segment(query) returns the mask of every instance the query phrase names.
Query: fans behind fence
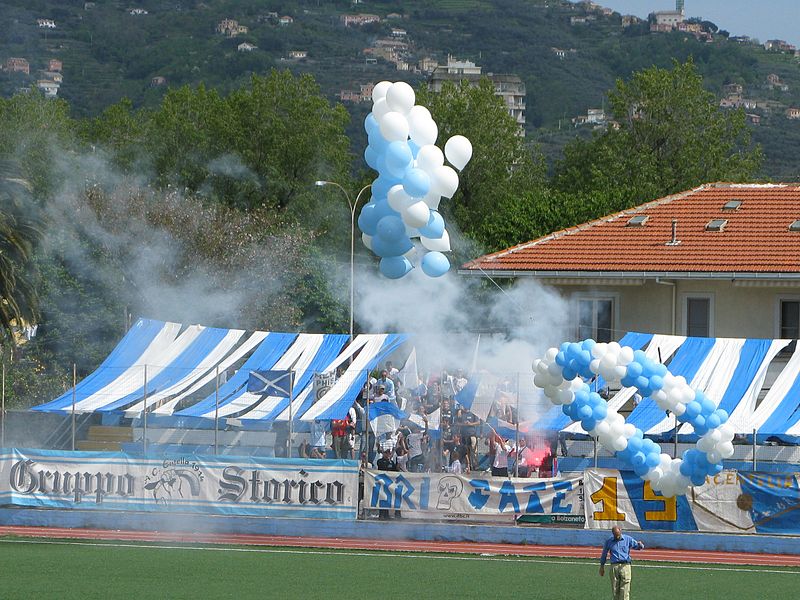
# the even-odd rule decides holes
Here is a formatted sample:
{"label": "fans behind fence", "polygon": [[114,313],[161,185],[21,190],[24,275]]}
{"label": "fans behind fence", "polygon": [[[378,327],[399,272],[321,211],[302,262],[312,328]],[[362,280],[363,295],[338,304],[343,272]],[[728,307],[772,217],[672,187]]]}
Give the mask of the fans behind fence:
{"label": "fans behind fence", "polygon": [[[318,458],[360,459],[364,465],[381,469],[389,465],[397,471],[469,473],[475,471],[490,471],[493,477],[551,477],[557,475],[556,440],[541,432],[517,432],[516,392],[510,379],[503,379],[497,386],[494,403],[485,421],[457,403],[458,393],[467,386],[468,380],[462,370],[435,372],[404,382],[400,372],[388,363],[365,384],[362,394],[345,418],[332,421],[318,420],[311,423],[309,437],[297,448],[301,457]],[[382,419],[366,413],[374,404],[389,402],[409,417],[400,421],[399,427],[387,427],[394,419]]]}

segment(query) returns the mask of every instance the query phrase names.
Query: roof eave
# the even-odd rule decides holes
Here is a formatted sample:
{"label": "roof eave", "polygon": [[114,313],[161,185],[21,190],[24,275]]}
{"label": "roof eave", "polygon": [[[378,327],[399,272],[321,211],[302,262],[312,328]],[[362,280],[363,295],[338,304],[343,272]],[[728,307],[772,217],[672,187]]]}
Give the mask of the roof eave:
{"label": "roof eave", "polygon": [[546,279],[555,278],[580,278],[593,279],[597,278],[638,279],[701,279],[724,280],[776,280],[780,281],[795,280],[800,282],[800,272],[714,272],[658,271],[600,271],[536,270],[490,269],[475,268],[475,269],[458,269],[459,275],[500,278],[513,278],[526,277]]}

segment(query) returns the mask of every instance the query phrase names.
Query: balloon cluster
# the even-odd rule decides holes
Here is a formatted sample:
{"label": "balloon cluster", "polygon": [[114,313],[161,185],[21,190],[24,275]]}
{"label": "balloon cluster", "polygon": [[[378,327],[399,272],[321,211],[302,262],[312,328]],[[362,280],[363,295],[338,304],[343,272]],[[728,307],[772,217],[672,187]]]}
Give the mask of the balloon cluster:
{"label": "balloon cluster", "polygon": [[[637,475],[650,482],[653,489],[665,496],[685,495],[690,485],[702,485],[708,475],[714,475],[722,470],[721,461],[733,455],[733,429],[727,424],[728,414],[700,391],[691,388],[683,377],[671,374],[665,366],[647,357],[644,352],[612,342],[607,344],[588,339],[580,343],[563,343],[560,348],[550,348],[543,357],[533,361],[534,382],[554,404],[561,405],[563,413],[581,424],[583,429],[620,459],[630,464]],[[628,423],[583,381],[596,376],[602,377],[610,384],[636,388],[644,398],[651,397],[662,410],[672,411],[680,422],[689,423],[700,437],[696,449],[687,450],[681,458],[673,458],[661,452],[659,445],[645,437],[640,429]]]}
{"label": "balloon cluster", "polygon": [[415,92],[407,83],[382,81],[374,87],[372,112],[364,120],[369,142],[364,154],[367,164],[379,174],[372,184],[372,198],[361,210],[358,221],[363,243],[380,258],[380,272],[388,278],[397,279],[407,274],[414,266],[411,261],[417,252],[413,240],[417,237],[426,251],[421,261],[421,269],[427,276],[438,277],[449,271],[450,264],[443,252],[450,251],[450,238],[438,208],[442,197],[451,198],[459,186],[459,176],[453,168],[444,164],[445,159],[458,170],[463,170],[472,155],[472,145],[466,137],[456,135],[446,141],[444,153],[435,144],[439,130],[427,108],[415,104]]}

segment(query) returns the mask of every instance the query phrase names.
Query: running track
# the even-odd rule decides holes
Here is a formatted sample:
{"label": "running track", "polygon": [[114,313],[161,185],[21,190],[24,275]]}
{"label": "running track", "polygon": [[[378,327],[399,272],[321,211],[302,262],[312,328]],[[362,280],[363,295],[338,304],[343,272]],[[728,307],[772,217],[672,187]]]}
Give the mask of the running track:
{"label": "running track", "polygon": [[[7,526],[0,526],[0,536],[11,536],[91,540],[111,540],[141,542],[162,542],[205,544],[216,544],[343,549],[473,554],[549,557],[598,558],[600,549],[589,547],[561,546],[533,546],[485,543],[401,540],[374,540],[338,538],[273,536],[248,534],[158,532]],[[647,549],[636,553],[636,560],[693,563],[739,565],[785,566],[800,567],[800,559],[798,555],[656,549]]]}

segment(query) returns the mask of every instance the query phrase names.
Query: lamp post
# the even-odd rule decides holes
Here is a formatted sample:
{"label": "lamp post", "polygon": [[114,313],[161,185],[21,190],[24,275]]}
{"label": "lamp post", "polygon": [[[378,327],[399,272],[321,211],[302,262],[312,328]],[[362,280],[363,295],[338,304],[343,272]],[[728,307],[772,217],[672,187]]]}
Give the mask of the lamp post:
{"label": "lamp post", "polygon": [[343,186],[335,182],[323,180],[317,180],[314,185],[319,186],[331,185],[340,189],[346,197],[351,214],[350,243],[350,293],[349,316],[349,333],[350,341],[353,341],[354,317],[354,242],[355,220],[355,213],[363,193],[371,187],[371,183],[365,186],[358,192],[354,202]]}

